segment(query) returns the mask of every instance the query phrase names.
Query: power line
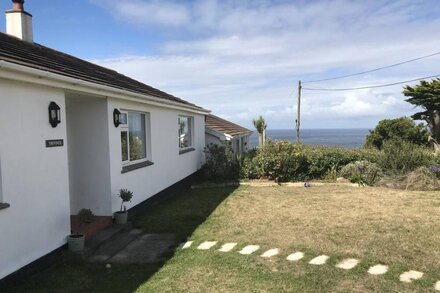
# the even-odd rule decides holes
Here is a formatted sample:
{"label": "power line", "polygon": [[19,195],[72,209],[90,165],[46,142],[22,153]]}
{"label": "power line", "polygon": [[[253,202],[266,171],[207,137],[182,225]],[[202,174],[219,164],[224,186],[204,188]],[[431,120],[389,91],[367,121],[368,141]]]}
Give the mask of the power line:
{"label": "power line", "polygon": [[440,55],[440,51],[431,54],[419,57],[405,61],[386,66],[373,69],[365,71],[352,74],[337,76],[332,78],[328,78],[316,80],[307,81],[301,82],[304,84],[309,83],[313,83],[325,81],[334,80],[360,75],[377,71],[405,64],[423,59],[438,55]]}
{"label": "power line", "polygon": [[379,85],[365,86],[350,88],[310,88],[302,87],[303,90],[316,91],[346,91],[357,90],[375,88],[385,87],[402,84],[417,81],[434,78],[439,77],[440,77],[440,73],[436,75],[428,76],[426,77],[409,80]]}

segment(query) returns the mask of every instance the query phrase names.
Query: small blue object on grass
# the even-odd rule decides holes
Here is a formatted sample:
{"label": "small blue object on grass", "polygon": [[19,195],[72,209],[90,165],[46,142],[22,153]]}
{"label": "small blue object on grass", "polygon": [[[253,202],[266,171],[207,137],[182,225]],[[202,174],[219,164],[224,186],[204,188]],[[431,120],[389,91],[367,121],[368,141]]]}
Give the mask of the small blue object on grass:
{"label": "small blue object on grass", "polygon": [[310,183],[308,182],[304,182],[304,187],[311,187]]}

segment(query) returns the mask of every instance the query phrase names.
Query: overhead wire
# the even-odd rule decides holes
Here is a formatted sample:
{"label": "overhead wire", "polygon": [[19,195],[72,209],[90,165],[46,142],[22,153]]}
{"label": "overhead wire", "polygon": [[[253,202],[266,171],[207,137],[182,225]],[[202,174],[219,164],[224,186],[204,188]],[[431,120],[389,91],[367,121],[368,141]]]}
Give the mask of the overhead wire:
{"label": "overhead wire", "polygon": [[440,74],[435,74],[437,75],[433,75],[414,79],[396,82],[384,84],[376,85],[364,86],[349,88],[314,88],[302,87],[302,90],[317,91],[345,91],[358,90],[376,88],[392,86],[416,81],[440,77]]}
{"label": "overhead wire", "polygon": [[393,64],[369,70],[356,73],[338,76],[329,78],[306,81],[303,81],[302,84],[311,83],[334,80],[360,75],[373,72],[398,66],[412,62],[431,57],[438,55],[440,55],[440,51],[434,53],[422,56],[408,60]]}

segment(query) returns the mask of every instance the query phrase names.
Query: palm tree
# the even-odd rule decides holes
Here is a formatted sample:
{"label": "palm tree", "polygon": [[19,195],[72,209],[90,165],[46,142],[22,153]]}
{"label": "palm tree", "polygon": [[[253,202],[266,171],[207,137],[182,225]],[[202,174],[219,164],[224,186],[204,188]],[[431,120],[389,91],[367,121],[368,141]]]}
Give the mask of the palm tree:
{"label": "palm tree", "polygon": [[265,144],[266,138],[266,131],[267,125],[264,118],[260,115],[258,119],[254,119],[253,121],[253,125],[254,125],[256,129],[259,134],[259,145],[262,146]]}

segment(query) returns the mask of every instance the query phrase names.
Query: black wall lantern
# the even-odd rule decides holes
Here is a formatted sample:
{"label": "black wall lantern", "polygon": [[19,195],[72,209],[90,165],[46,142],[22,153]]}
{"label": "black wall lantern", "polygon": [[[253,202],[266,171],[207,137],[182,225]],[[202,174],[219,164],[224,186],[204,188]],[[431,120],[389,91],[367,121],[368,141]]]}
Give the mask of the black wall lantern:
{"label": "black wall lantern", "polygon": [[54,129],[61,121],[60,107],[54,102],[50,102],[48,110],[49,110],[49,122]]}
{"label": "black wall lantern", "polygon": [[122,114],[121,113],[118,109],[114,109],[113,114],[113,118],[115,127],[118,127],[121,123]]}

